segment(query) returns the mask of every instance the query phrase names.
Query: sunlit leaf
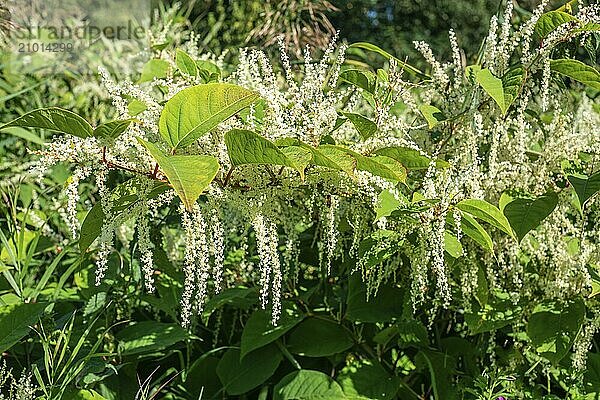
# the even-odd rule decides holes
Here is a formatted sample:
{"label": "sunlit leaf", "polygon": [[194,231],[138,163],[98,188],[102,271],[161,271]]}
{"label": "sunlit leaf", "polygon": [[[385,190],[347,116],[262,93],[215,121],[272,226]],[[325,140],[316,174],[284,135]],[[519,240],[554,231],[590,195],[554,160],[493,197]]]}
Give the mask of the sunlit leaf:
{"label": "sunlit leaf", "polygon": [[159,132],[163,139],[174,149],[187,146],[209,131],[241,110],[249,106],[259,98],[258,94],[236,85],[221,83],[211,83],[194,86],[180,91],[167,102],[161,114],[159,122]]}

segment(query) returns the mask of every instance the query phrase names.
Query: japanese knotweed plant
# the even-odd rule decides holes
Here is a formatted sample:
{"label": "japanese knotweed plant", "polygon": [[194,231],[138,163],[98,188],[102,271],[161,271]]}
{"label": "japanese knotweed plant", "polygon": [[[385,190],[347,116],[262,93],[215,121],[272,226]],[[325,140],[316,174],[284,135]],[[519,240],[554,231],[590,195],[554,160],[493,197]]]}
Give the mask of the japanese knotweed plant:
{"label": "japanese knotweed plant", "polygon": [[[137,247],[147,289],[152,293],[155,274],[154,257],[159,249],[176,259],[181,247],[184,277],[180,319],[186,327],[203,307],[210,292],[218,292],[224,284],[250,280],[259,281],[263,308],[271,303],[273,324],[280,318],[282,289],[300,273],[310,273],[298,259],[300,235],[312,234],[322,272],[334,275],[336,266],[349,261],[373,294],[381,283],[392,278],[409,288],[414,311],[426,304],[431,319],[441,307],[465,314],[466,328],[477,334],[529,319],[526,329],[534,349],[552,362],[564,357],[586,319],[586,308],[595,309],[599,233],[596,222],[600,216],[594,195],[600,188],[600,174],[595,171],[600,143],[598,105],[594,97],[600,87],[599,72],[579,59],[599,28],[598,6],[582,7],[576,14],[565,8],[544,13],[545,1],[517,29],[511,26],[512,6],[510,2],[500,22],[495,17],[475,63],[468,66],[452,31],[449,37],[453,53],[451,62],[439,62],[425,42],[414,43],[432,67],[429,73],[418,70],[370,43],[335,46],[335,39],[317,62],[306,48],[301,68],[294,69],[282,43],[280,68],[275,68],[261,50],[242,50],[237,68],[228,76],[192,49],[162,52],[145,67],[145,83],[115,82],[104,69],[100,71],[119,118],[95,126],[68,110],[53,108],[37,109],[5,125],[40,128],[61,132],[42,152],[34,174],[43,174],[53,163],[70,162],[75,170],[66,188],[70,201],[64,216],[83,252],[96,241],[97,284],[103,280],[114,244],[122,226],[136,227]],[[100,197],[80,225],[76,213],[79,182],[93,175]],[[346,51],[376,51],[387,59],[386,69],[356,69],[345,62]],[[569,329],[558,338],[548,331],[544,313],[569,314]],[[152,240],[151,232],[166,219],[171,207],[180,214],[180,229],[158,226],[164,240]],[[587,341],[576,348],[586,349],[598,323],[592,321],[580,336]],[[224,268],[226,255],[234,251],[242,255],[235,267]],[[248,253],[251,230],[256,243],[257,261]],[[587,84],[588,90],[568,91],[564,78],[574,89]]]}

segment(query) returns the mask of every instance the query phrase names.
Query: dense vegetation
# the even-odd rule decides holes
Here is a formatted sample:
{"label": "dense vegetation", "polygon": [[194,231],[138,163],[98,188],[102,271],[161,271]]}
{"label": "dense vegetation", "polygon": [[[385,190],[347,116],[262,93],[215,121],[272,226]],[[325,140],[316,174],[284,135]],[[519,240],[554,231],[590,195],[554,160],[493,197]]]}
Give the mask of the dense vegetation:
{"label": "dense vegetation", "polygon": [[[487,31],[449,32],[442,50],[439,31],[449,28],[442,21],[435,32],[436,52],[414,31],[405,36],[341,40],[332,28],[354,20],[336,21],[333,6],[352,14],[347,2],[255,2],[220,2],[203,7],[160,8],[135,59],[122,57],[119,47],[79,54],[89,67],[49,78],[43,64],[14,63],[8,44],[0,53],[0,244],[0,351],[0,398],[13,399],[437,399],[600,399],[600,355],[597,342],[600,325],[600,169],[600,74],[596,68],[600,7],[571,2],[559,8],[544,1],[526,13],[527,4],[476,2],[472,15],[492,15]],[[386,2],[362,2],[373,25]],[[443,9],[413,10],[412,19],[431,19]],[[270,23],[260,32],[244,26],[267,15]],[[259,42],[272,45],[269,49],[236,47]],[[461,1],[449,19],[468,11]],[[201,33],[203,20],[209,20],[212,34]],[[389,2],[390,24],[398,10]],[[403,51],[410,37],[414,51]],[[300,34],[308,26],[310,40]]]}

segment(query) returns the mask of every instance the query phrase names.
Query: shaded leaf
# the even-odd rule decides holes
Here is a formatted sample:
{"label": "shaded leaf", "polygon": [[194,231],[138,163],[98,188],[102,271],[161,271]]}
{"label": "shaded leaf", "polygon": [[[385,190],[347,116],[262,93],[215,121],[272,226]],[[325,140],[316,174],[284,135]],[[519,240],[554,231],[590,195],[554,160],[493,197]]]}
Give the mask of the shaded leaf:
{"label": "shaded leaf", "polygon": [[351,122],[359,133],[363,140],[365,140],[371,137],[375,134],[378,129],[376,123],[369,119],[359,114],[346,112],[341,113]]}
{"label": "shaded leaf", "polygon": [[365,400],[370,399],[385,400],[394,398],[399,389],[401,382],[400,378],[389,374],[379,363],[356,363],[343,368],[337,379],[348,399],[357,400]]}
{"label": "shaded leaf", "polygon": [[588,177],[584,178],[572,175],[568,175],[567,178],[571,184],[577,196],[579,202],[580,208],[584,209],[583,208],[586,202],[600,190],[600,171]]}
{"label": "shaded leaf", "polygon": [[267,345],[273,342],[283,335],[302,321],[303,317],[299,315],[295,310],[288,308],[284,308],[276,326],[273,325],[271,315],[264,310],[257,310],[252,314],[246,323],[242,332],[240,355],[242,358],[252,351]]}
{"label": "shaded leaf", "polygon": [[287,341],[287,346],[290,352],[305,356],[312,357],[321,357],[328,356],[340,353],[350,348],[354,342],[348,331],[335,321],[329,320],[322,318],[309,317],[301,322],[290,334]]}
{"label": "shaded leaf", "polygon": [[154,321],[144,321],[135,323],[124,328],[116,334],[116,338],[119,340],[123,355],[132,355],[162,351],[177,343],[191,338],[188,332],[176,323],[162,323]]}
{"label": "shaded leaf", "polygon": [[43,313],[47,305],[42,303],[19,303],[2,306],[0,308],[0,352],[4,352],[8,350],[22,338],[29,333],[30,327],[36,324],[39,318]]}
{"label": "shaded leaf", "polygon": [[536,348],[536,351],[553,363],[558,363],[561,359],[567,355],[584,321],[585,315],[585,303],[580,299],[568,303],[564,305],[554,302],[546,302],[541,304],[536,307],[527,324],[527,334]]}
{"label": "shaded leaf", "polygon": [[558,202],[558,196],[554,192],[550,192],[535,199],[518,198],[505,205],[503,212],[517,236],[520,242],[526,234],[537,227],[554,209]]}
{"label": "shaded leaf", "polygon": [[272,376],[278,367],[282,359],[281,353],[275,344],[272,344],[250,353],[243,358],[240,357],[240,351],[237,349],[228,349],[217,366],[217,374],[225,390],[228,394],[233,396],[243,394],[259,386]]}

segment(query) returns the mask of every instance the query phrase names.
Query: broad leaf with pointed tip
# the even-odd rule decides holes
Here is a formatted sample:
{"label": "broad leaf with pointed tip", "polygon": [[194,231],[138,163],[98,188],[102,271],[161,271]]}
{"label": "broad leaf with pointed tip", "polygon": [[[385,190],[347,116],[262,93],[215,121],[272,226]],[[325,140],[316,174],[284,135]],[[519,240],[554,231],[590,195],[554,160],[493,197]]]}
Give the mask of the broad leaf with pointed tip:
{"label": "broad leaf with pointed tip", "polygon": [[585,318],[585,313],[586,309],[585,304],[579,297],[573,301],[563,304],[547,301],[537,305],[529,319],[527,326],[527,333],[537,352],[553,363],[557,363],[568,354]]}
{"label": "broad leaf with pointed tip", "polygon": [[374,175],[379,176],[394,181],[402,182],[405,181],[407,174],[406,170],[402,164],[393,158],[385,156],[380,156],[368,157],[341,146],[331,145],[323,145],[318,148],[320,150],[333,150],[342,151],[351,156],[356,162],[356,169],[368,172]]}
{"label": "broad leaf with pointed tip", "polygon": [[480,245],[485,249],[489,251],[493,251],[493,242],[488,232],[484,229],[482,225],[477,222],[470,214],[463,212],[460,221],[461,229],[464,234],[468,236]]}
{"label": "broad leaf with pointed tip", "polygon": [[138,83],[149,82],[154,80],[155,78],[158,79],[166,78],[170,67],[170,63],[165,60],[157,59],[150,59],[144,66]]}
{"label": "broad leaf with pointed tip", "polygon": [[519,198],[515,199],[506,205],[503,211],[509,222],[516,234],[520,242],[529,231],[536,228],[554,209],[558,202],[558,195],[552,191],[535,199]]}
{"label": "broad leaf with pointed tip", "polygon": [[600,191],[600,171],[588,177],[584,178],[572,175],[568,175],[567,178],[571,184],[578,198],[580,207],[583,208],[586,202],[593,196]]}
{"label": "broad leaf with pointed tip", "polygon": [[427,104],[419,106],[419,110],[427,122],[428,126],[430,129],[436,126],[440,122],[446,119],[443,113],[437,107]]}
{"label": "broad leaf with pointed tip", "polygon": [[12,121],[0,126],[0,130],[9,127],[40,128],[65,133],[82,138],[92,137],[93,132],[93,128],[84,118],[70,111],[56,107],[52,107],[34,110],[19,117]]}
{"label": "broad leaf with pointed tip", "polygon": [[508,109],[508,107],[505,101],[505,97],[503,85],[502,80],[494,76],[489,69],[485,68],[480,70],[476,75],[476,81],[484,90],[497,104],[500,108],[504,115]]}
{"label": "broad leaf with pointed tip", "polygon": [[550,60],[550,66],[551,70],[577,81],[585,84],[595,89],[600,90],[600,72],[593,67],[577,60],[571,59],[558,59],[554,60]]}
{"label": "broad leaf with pointed tip", "polygon": [[132,122],[137,121],[136,119],[127,119],[125,120],[116,120],[105,123],[100,125],[94,129],[93,136],[97,138],[114,139],[121,135],[128,128]]}
{"label": "broad leaf with pointed tip", "polygon": [[251,91],[236,85],[223,83],[210,83],[194,86],[180,91],[167,102],[161,114],[159,121],[159,131],[162,138],[174,149],[187,146],[222,122],[231,117],[257,100],[259,96],[256,92]]}
{"label": "broad leaf with pointed tip", "polygon": [[348,399],[345,395],[340,385],[327,375],[320,371],[308,370],[303,369],[291,373],[282,378],[280,382],[273,388],[273,400],[289,400],[293,399],[302,400],[343,400]]}
{"label": "broad leaf with pointed tip", "polygon": [[215,177],[220,167],[217,159],[211,156],[197,155],[169,155],[165,153],[154,144],[138,138],[138,141],[145,147],[155,160],[173,188],[180,198],[187,209],[191,210],[193,205],[204,190],[208,187]]}
{"label": "broad leaf with pointed tip", "polygon": [[492,225],[513,237],[515,237],[510,224],[506,217],[498,208],[484,200],[476,199],[465,199],[456,204],[456,208],[488,223]]}
{"label": "broad leaf with pointed tip", "polygon": [[177,49],[176,52],[176,64],[179,70],[184,73],[193,77],[197,76],[198,72],[197,66],[194,60],[185,52],[183,50]]}
{"label": "broad leaf with pointed tip", "polygon": [[408,64],[404,61],[394,56],[377,46],[373,44],[366,42],[358,42],[350,45],[349,48],[359,48],[364,50],[376,52],[389,60],[394,59],[402,71],[406,71],[411,74],[419,78],[427,80],[432,78],[418,69]]}
{"label": "broad leaf with pointed tip", "polygon": [[378,129],[376,123],[369,119],[359,114],[346,112],[341,113],[351,122],[364,140],[368,139],[374,135]]}
{"label": "broad leaf with pointed tip", "polygon": [[[524,77],[524,70],[520,64],[516,66],[512,67],[506,72],[502,78],[502,83],[504,94],[504,105],[507,111],[514,102],[518,96],[522,86]],[[504,110],[503,113],[507,113]]]}
{"label": "broad leaf with pointed tip", "polygon": [[354,69],[350,69],[341,72],[339,76],[341,80],[345,81],[352,84],[357,87],[362,89],[370,93],[373,93],[375,89],[375,77],[373,73],[369,71],[365,71]]}
{"label": "broad leaf with pointed tip", "polygon": [[535,26],[535,32],[539,37],[543,39],[560,26],[566,23],[577,19],[575,17],[563,11],[554,10],[543,14],[540,17]]}
{"label": "broad leaf with pointed tip", "polygon": [[272,142],[258,134],[248,130],[236,129],[232,129],[225,134],[225,142],[232,165],[237,166],[247,164],[256,164],[285,166],[297,170],[303,178],[307,155],[305,152],[292,150],[282,151]]}
{"label": "broad leaf with pointed tip", "polygon": [[276,142],[278,146],[296,146],[301,148],[310,152],[312,157],[310,162],[314,165],[336,170],[343,171],[352,176],[354,172],[356,165],[355,159],[344,151],[337,149],[334,147],[325,147],[315,148],[297,139],[291,138],[283,138]]}

